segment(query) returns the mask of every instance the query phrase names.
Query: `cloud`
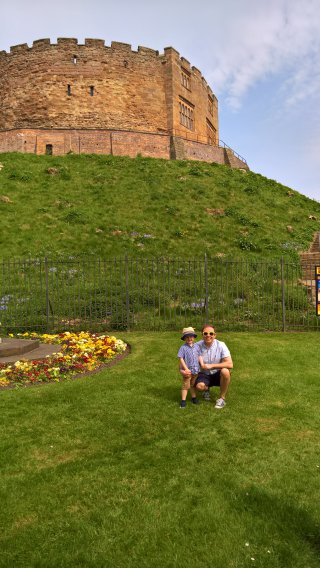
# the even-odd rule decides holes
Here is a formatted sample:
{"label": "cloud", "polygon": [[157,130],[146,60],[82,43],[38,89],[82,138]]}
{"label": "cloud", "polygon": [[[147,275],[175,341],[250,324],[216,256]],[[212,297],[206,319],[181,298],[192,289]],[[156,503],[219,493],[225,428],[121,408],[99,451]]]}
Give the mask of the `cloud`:
{"label": "cloud", "polygon": [[220,47],[213,61],[212,70],[209,78],[216,92],[224,94],[229,105],[234,108],[238,108],[249,89],[262,80],[284,73],[284,91],[286,103],[290,105],[296,104],[318,92],[320,85],[320,13],[318,0],[250,0],[244,0],[240,3],[230,0],[225,0],[226,13],[232,10],[232,18],[225,17],[217,37]]}

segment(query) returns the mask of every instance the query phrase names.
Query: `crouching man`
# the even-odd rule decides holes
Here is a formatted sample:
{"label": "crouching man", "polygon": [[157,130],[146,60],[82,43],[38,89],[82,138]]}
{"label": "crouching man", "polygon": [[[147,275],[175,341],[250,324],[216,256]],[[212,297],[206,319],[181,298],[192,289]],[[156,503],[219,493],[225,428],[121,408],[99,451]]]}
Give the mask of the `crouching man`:
{"label": "crouching man", "polygon": [[216,401],[215,408],[222,409],[226,404],[225,400],[231,377],[231,370],[233,367],[233,363],[230,352],[225,343],[217,340],[214,326],[206,324],[202,329],[203,339],[196,343],[199,357],[199,362],[201,369],[196,381],[196,389],[202,392],[205,400],[210,401],[210,387],[215,386],[220,387],[220,393],[219,397]]}

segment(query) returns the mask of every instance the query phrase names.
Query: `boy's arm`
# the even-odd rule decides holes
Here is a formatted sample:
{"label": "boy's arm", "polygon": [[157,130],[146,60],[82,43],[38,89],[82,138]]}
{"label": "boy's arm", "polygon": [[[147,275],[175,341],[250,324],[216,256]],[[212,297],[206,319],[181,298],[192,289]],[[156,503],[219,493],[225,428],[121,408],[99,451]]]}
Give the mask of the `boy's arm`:
{"label": "boy's arm", "polygon": [[179,358],[179,370],[182,375],[187,375],[191,374],[191,372],[188,368],[183,358],[181,358],[183,357]]}

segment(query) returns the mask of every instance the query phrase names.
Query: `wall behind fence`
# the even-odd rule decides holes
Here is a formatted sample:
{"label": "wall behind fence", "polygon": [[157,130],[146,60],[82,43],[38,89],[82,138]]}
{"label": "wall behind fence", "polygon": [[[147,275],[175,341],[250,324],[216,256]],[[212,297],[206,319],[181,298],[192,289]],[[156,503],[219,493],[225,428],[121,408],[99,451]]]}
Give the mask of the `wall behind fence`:
{"label": "wall behind fence", "polygon": [[315,280],[302,280],[300,267],[298,263],[283,259],[266,262],[254,261],[222,261],[205,257],[187,260],[158,258],[148,259],[121,258],[109,259],[68,257],[61,259],[5,260],[0,265],[0,321],[4,332],[30,330],[58,331],[63,329],[150,330],[164,330],[179,329],[186,325],[192,325],[199,329],[204,322],[213,322],[222,330],[264,330],[268,331],[291,330],[320,330],[320,322],[316,315],[315,300]]}

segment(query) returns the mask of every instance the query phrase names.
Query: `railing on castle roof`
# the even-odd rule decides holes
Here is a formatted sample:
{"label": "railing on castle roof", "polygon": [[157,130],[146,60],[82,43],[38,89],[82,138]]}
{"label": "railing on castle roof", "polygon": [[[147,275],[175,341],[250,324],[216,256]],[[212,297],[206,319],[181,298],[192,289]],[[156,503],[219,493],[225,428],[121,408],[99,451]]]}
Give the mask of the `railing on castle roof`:
{"label": "railing on castle roof", "polygon": [[236,157],[242,161],[247,164],[247,163],[246,159],[239,154],[225,143],[224,141],[220,140],[218,142],[218,146],[230,150]]}

